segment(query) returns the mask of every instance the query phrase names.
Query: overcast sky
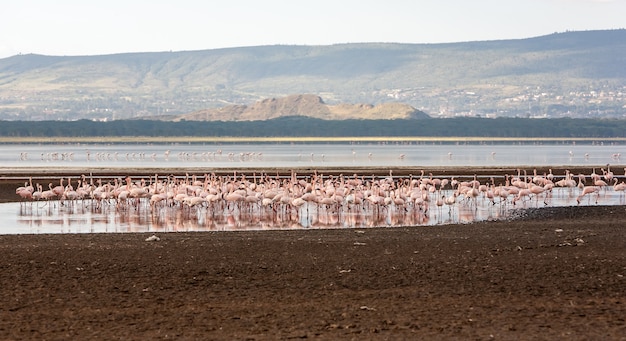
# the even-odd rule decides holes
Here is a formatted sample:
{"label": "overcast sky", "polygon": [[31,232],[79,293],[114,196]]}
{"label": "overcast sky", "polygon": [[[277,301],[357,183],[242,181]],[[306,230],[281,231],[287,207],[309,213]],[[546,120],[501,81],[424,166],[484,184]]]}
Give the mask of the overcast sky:
{"label": "overcast sky", "polygon": [[433,43],[526,38],[570,30],[616,29],[626,27],[626,0],[319,0],[223,0],[219,1],[179,0],[171,1],[157,0],[4,0],[0,6],[0,58],[25,53],[52,55],[90,55],[119,53],[216,49],[216,48],[281,44],[314,45],[361,42]]}

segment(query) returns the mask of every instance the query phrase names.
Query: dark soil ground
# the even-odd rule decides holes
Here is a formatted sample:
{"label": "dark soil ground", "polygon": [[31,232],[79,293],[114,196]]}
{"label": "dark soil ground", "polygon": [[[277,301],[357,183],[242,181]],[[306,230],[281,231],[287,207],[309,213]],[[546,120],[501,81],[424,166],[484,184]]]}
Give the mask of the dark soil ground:
{"label": "dark soil ground", "polygon": [[[175,233],[157,234],[160,240],[148,241],[150,234],[0,235],[0,340],[113,339],[141,340],[150,339],[206,340],[343,339],[439,339],[626,340],[626,206],[591,207],[548,208],[524,212],[516,220],[427,227],[289,231]],[[6,181],[0,185],[0,199],[15,200],[15,185]]]}

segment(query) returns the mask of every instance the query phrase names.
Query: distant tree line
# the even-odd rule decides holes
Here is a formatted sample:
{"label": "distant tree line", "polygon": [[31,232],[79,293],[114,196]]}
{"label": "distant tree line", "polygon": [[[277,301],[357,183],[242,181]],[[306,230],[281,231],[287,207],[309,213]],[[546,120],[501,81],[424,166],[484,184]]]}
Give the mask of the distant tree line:
{"label": "distant tree line", "polygon": [[68,121],[0,121],[0,136],[9,137],[92,137],[97,136],[197,136],[264,137],[287,137],[308,136],[312,137],[369,136],[421,136],[444,137],[450,136],[467,137],[560,137],[568,138],[589,137],[595,138],[626,137],[626,120],[569,119],[571,118],[551,119],[500,118],[493,119],[477,118],[422,119],[418,120],[352,120],[330,121],[300,117],[285,117],[266,121],[233,122],[213,121],[191,121],[173,122],[138,120],[124,120],[105,122],[97,122],[88,120]]}

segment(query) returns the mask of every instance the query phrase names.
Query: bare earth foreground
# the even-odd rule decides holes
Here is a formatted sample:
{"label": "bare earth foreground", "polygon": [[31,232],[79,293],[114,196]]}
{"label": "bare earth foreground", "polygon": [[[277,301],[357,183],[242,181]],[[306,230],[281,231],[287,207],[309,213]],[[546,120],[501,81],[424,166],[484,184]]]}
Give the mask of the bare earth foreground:
{"label": "bare earth foreground", "polygon": [[[626,210],[625,206],[552,208],[528,211],[518,220],[428,227],[290,231],[178,233],[159,234],[160,241],[147,241],[147,234],[0,235],[0,340],[62,339],[328,339],[533,339],[626,340]],[[15,183],[0,183],[0,200],[15,200]]]}

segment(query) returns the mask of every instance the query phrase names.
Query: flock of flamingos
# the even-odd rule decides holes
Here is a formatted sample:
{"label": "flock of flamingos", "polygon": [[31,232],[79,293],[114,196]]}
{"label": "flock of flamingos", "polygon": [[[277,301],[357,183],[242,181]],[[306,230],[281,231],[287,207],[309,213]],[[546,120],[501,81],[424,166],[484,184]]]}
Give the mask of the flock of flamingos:
{"label": "flock of flamingos", "polygon": [[246,174],[234,172],[230,175],[205,174],[180,177],[156,175],[136,178],[94,179],[90,176],[60,178],[58,185],[50,183],[45,188],[40,184],[33,184],[32,179],[16,189],[16,193],[22,200],[22,207],[53,210],[79,207],[96,211],[111,210],[121,214],[135,211],[148,212],[153,220],[191,221],[215,228],[221,225],[233,228],[251,226],[292,227],[339,227],[422,225],[432,218],[452,214],[463,215],[485,206],[503,209],[548,206],[555,195],[566,196],[580,204],[592,204],[611,190],[618,193],[622,202],[626,185],[607,167],[589,175],[566,173],[558,176],[550,173],[539,175],[535,170],[531,176],[525,171],[518,170],[516,175],[508,175],[498,181],[491,177],[481,182],[476,177],[463,180],[435,177],[422,171],[420,176],[397,177],[390,171],[389,176],[337,175],[310,174],[303,176],[291,171],[291,175]]}

